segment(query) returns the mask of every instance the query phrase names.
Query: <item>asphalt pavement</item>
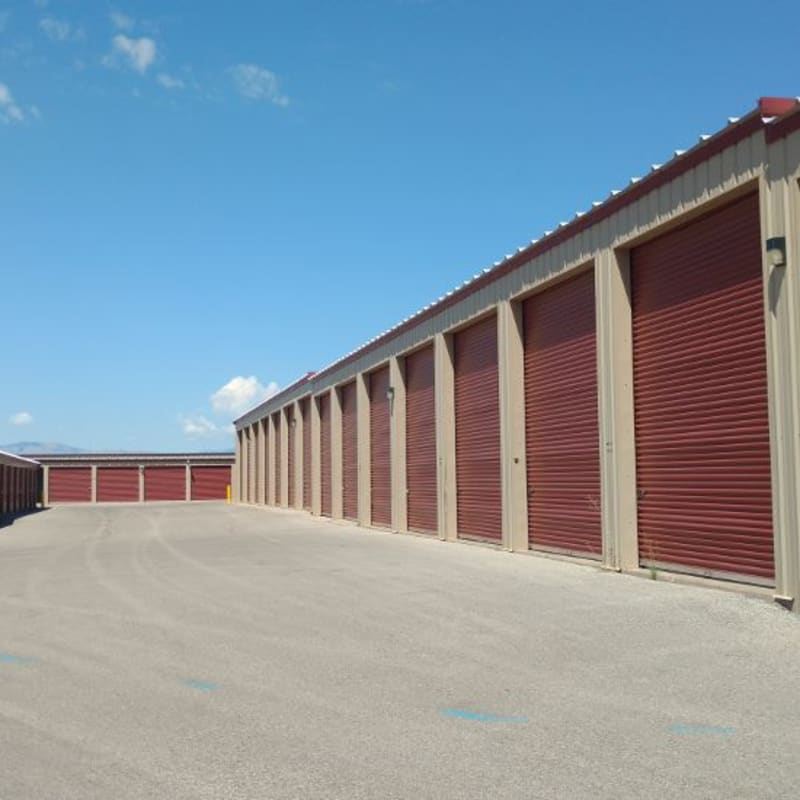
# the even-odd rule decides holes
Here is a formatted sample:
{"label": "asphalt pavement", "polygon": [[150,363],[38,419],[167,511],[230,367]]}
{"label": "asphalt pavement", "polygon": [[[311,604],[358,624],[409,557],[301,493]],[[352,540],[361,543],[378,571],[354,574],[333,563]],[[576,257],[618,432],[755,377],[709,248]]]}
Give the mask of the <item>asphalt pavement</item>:
{"label": "asphalt pavement", "polygon": [[23,517],[0,529],[0,800],[247,799],[522,798],[796,798],[800,790],[800,619],[760,598],[627,576],[532,555],[513,555],[487,547],[366,530],[297,513],[211,503],[60,507]]}

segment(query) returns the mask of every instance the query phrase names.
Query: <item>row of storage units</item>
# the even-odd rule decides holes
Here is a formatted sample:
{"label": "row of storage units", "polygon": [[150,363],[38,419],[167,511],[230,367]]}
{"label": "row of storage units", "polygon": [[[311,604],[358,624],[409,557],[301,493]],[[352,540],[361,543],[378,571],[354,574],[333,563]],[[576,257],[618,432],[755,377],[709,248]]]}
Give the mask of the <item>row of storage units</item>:
{"label": "row of storage units", "polygon": [[41,469],[38,463],[30,459],[0,451],[0,515],[13,514],[31,510],[37,507],[40,496],[40,483]]}
{"label": "row of storage units", "polygon": [[67,503],[226,500],[230,489],[233,454],[227,453],[206,454],[161,454],[37,455],[36,459],[43,465],[43,499],[46,506]]}
{"label": "row of storage units", "polygon": [[800,444],[794,411],[800,399],[797,254],[800,248],[800,109],[794,100],[765,99],[755,110],[587,212],[323,371],[307,376],[237,421],[236,500],[279,505],[369,525],[500,544],[511,550],[534,549],[595,559],[618,570],[661,569],[774,587],[775,596],[791,606],[800,587],[799,494]]}

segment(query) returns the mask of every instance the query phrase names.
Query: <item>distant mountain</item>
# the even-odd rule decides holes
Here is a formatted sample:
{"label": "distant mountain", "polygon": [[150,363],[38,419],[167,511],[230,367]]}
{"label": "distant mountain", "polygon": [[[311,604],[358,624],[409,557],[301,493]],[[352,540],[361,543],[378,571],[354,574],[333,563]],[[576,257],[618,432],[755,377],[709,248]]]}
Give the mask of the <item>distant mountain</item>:
{"label": "distant mountain", "polygon": [[86,450],[59,443],[47,442],[15,442],[17,443],[0,444],[0,450],[19,455],[44,454],[78,454],[88,452]]}

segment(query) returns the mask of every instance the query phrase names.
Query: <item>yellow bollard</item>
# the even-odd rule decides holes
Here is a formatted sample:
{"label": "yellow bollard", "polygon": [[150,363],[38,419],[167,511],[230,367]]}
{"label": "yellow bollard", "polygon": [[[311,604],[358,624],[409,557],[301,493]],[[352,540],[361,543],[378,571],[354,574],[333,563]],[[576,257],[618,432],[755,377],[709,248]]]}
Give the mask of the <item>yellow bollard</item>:
{"label": "yellow bollard", "polygon": [[227,504],[231,504],[231,486],[230,484],[226,486],[226,500]]}

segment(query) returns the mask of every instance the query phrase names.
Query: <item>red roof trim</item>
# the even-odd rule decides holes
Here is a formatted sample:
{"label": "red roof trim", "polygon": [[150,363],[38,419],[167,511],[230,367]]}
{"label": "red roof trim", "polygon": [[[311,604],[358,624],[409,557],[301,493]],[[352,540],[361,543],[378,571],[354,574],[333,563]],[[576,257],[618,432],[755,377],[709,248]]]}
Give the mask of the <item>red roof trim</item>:
{"label": "red roof trim", "polygon": [[770,143],[784,138],[800,129],[800,103],[796,102],[792,110],[766,128],[766,141]]}

